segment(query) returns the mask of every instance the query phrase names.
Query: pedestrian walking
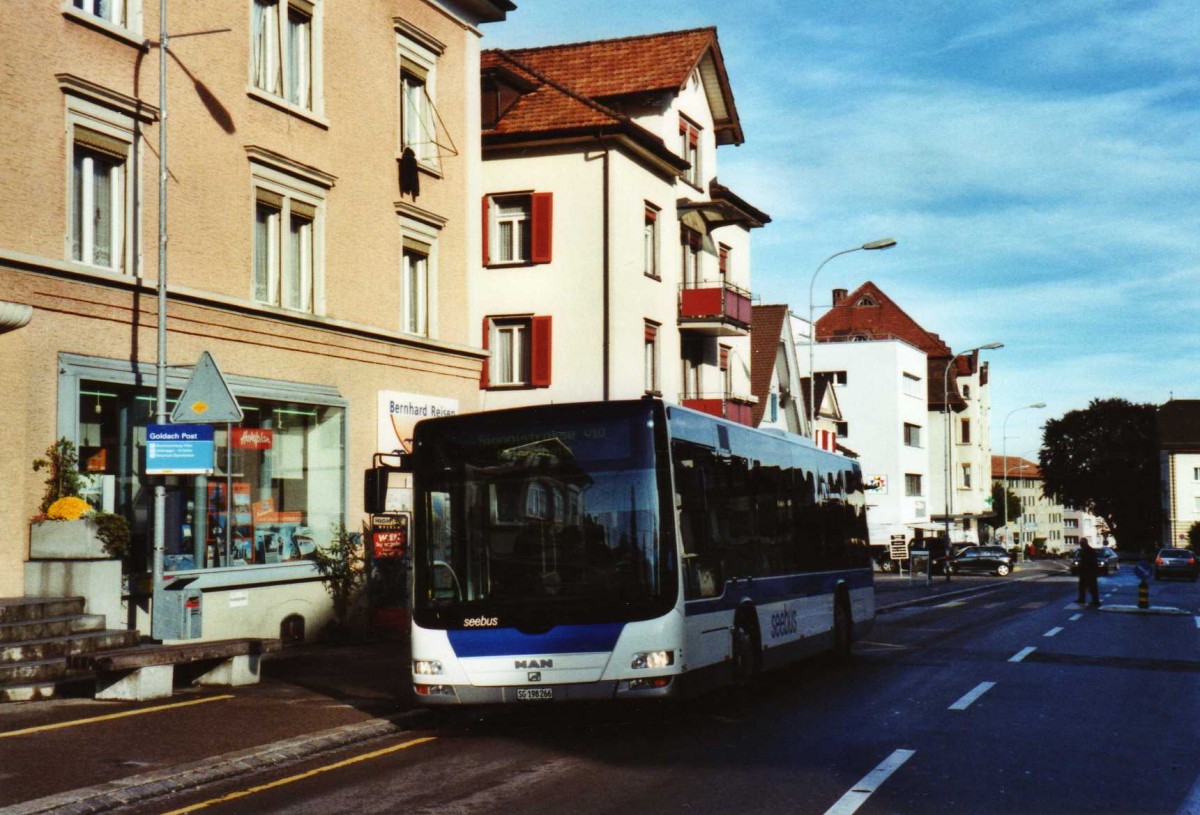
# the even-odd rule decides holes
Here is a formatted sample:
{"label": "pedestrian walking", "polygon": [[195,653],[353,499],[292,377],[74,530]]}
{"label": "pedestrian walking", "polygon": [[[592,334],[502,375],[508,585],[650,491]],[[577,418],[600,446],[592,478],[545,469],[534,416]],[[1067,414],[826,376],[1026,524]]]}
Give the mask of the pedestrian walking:
{"label": "pedestrian walking", "polygon": [[1091,606],[1096,607],[1100,605],[1098,589],[1098,573],[1099,569],[1097,553],[1089,544],[1087,538],[1080,538],[1080,545],[1078,575],[1079,579],[1078,588],[1078,603],[1082,605],[1085,601],[1085,593],[1090,593],[1091,599]]}

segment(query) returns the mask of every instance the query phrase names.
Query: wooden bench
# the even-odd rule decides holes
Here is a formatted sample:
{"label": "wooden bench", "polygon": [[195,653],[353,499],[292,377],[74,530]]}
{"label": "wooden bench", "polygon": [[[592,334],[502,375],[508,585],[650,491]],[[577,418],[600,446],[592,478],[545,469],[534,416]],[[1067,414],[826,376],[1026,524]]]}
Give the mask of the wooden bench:
{"label": "wooden bench", "polygon": [[262,654],[280,650],[280,639],[240,638],[234,639],[163,645],[149,645],[74,655],[68,658],[68,666],[73,669],[94,671],[96,678],[96,698],[107,700],[144,700],[170,697],[174,683],[174,666],[181,664],[214,663],[207,671],[194,680],[193,684],[208,686],[237,686],[257,683],[259,679],[259,665]]}

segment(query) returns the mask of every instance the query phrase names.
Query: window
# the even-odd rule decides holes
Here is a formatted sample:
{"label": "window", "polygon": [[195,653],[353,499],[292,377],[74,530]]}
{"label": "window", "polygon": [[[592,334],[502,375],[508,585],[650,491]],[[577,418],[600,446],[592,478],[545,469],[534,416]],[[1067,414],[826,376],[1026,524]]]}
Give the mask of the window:
{"label": "window", "polygon": [[960,420],[960,444],[971,444],[971,424],[970,419],[964,418]]}
{"label": "window", "polygon": [[659,236],[658,221],[659,209],[646,202],[644,218],[644,256],[643,267],[645,275],[652,278],[660,279],[659,266]]}
{"label": "window", "polygon": [[1068,518],[1064,520],[1064,524],[1065,528],[1072,529],[1079,529],[1079,520],[1074,518]]}
{"label": "window", "polygon": [[699,281],[699,258],[702,242],[702,236],[698,231],[682,225],[680,229],[681,247],[681,269],[683,284],[685,288],[695,287]]}
{"label": "window", "polygon": [[906,446],[919,448],[921,445],[921,426],[905,423],[903,427],[904,439],[904,443]]}
{"label": "window", "polygon": [[719,348],[719,366],[721,373],[723,388],[722,392],[725,399],[732,397],[733,391],[732,370],[730,364],[730,354],[732,349],[728,346],[721,345]]}
{"label": "window", "polygon": [[836,433],[839,438],[845,438],[849,436],[848,427],[848,422],[844,421],[837,421],[835,424],[835,429]]}
{"label": "window", "polygon": [[730,263],[731,247],[719,243],[718,250],[719,272],[722,282],[726,282],[730,269]]}
{"label": "window", "polygon": [[660,393],[659,374],[659,353],[657,339],[659,324],[646,320],[644,331],[644,386],[646,393]]}
{"label": "window", "polygon": [[699,145],[700,127],[681,115],[679,125],[679,137],[680,155],[691,164],[689,169],[685,171],[684,179],[694,186],[698,187],[702,185],[702,172]]}
{"label": "window", "polygon": [[139,0],[71,0],[70,5],[74,8],[100,19],[115,26],[128,29],[134,28],[137,21]]}
{"label": "window", "polygon": [[423,336],[429,336],[429,271],[431,246],[406,236],[403,241],[402,260],[402,307],[401,330],[407,333]]}
{"label": "window", "polygon": [[[329,544],[332,524],[343,517],[345,486],[345,402],[334,389],[260,380],[244,384],[256,391],[253,397],[240,389],[239,377],[230,376],[230,384],[246,416],[239,426],[214,428],[215,472],[212,476],[177,476],[169,493],[179,499],[176,512],[169,512],[165,537],[164,568],[169,571],[307,562],[314,548]],[[132,525],[130,563],[147,570],[152,559],[152,492],[139,462],[145,462],[146,425],[154,422],[154,366],[131,368],[128,361],[72,357],[63,366],[75,375],[61,386],[60,400],[73,399],[80,463],[89,483],[84,497],[97,508],[122,513]],[[168,381],[168,411],[172,407],[184,380],[171,375]]]}
{"label": "window", "polygon": [[699,398],[702,393],[701,385],[704,350],[703,339],[696,337],[687,336],[682,338],[682,353],[684,398]]}
{"label": "window", "polygon": [[254,87],[305,110],[314,110],[315,49],[314,36],[315,3],[308,0],[253,0],[253,18],[251,60],[251,82]]}
{"label": "window", "polygon": [[485,232],[484,247],[484,264],[490,266],[512,264],[538,264],[551,262],[552,209],[552,193],[533,193],[485,196],[483,204]]}
{"label": "window", "polygon": [[836,386],[845,386],[848,381],[848,376],[846,371],[843,370],[839,371],[826,372],[832,384]]}
{"label": "window", "polygon": [[922,396],[921,389],[921,378],[906,372],[903,375],[903,394],[919,398]]}
{"label": "window", "polygon": [[779,409],[779,394],[773,391],[769,395],[768,407],[767,412],[769,421],[773,423],[778,421],[779,417],[778,413]]}
{"label": "window", "polygon": [[962,387],[962,395],[964,399],[969,399],[971,391],[969,385],[965,384]]}
{"label": "window", "polygon": [[424,71],[418,72],[409,62],[405,62],[401,72],[401,149],[412,149],[418,161],[429,162],[436,158],[435,129],[432,106],[427,87],[428,74]]}
{"label": "window", "polygon": [[919,474],[910,474],[905,474],[905,495],[908,497],[918,497],[922,495],[922,476]]}
{"label": "window", "polygon": [[73,129],[69,238],[71,260],[115,271],[125,271],[126,245],[130,208],[127,200],[126,169],[130,144],[105,133],[76,125]]}
{"label": "window", "polygon": [[256,194],[254,257],[254,299],[259,302],[293,310],[314,312],[314,271],[316,206],[311,203],[292,199],[270,189],[258,188]]}
{"label": "window", "polygon": [[1193,480],[1199,482],[1200,482],[1200,467],[1194,467],[1193,470]]}
{"label": "window", "polygon": [[972,468],[970,464],[963,464],[961,467],[961,489],[971,489],[972,485]]}
{"label": "window", "polygon": [[497,317],[484,319],[483,334],[484,348],[491,351],[491,359],[485,362],[482,376],[485,387],[548,387],[551,382],[551,316],[534,317]]}

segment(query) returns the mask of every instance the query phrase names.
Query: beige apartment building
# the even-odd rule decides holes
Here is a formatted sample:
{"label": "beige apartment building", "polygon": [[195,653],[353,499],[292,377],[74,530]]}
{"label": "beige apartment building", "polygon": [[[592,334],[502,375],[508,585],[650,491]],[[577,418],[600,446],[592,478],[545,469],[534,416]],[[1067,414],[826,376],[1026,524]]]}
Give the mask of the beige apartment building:
{"label": "beige apartment building", "polygon": [[[212,354],[245,415],[242,423],[214,426],[216,470],[211,476],[168,476],[164,571],[194,591],[204,622],[185,636],[279,636],[282,620],[300,618],[311,638],[329,617],[329,602],[307,554],[329,541],[336,522],[358,530],[362,517],[361,479],[374,453],[401,447],[416,416],[477,409],[483,349],[470,342],[467,278],[480,255],[480,24],[504,20],[511,0],[377,0],[368,4],[318,0],[210,0],[204,3],[169,2],[167,86],[167,386],[175,397],[203,352]],[[0,392],[6,417],[0,437],[0,598],[25,594],[30,522],[44,487],[30,463],[60,437],[77,445],[94,505],[126,515],[134,527],[135,571],[149,567],[153,479],[146,476],[146,425],[154,421],[160,178],[159,4],[151,0],[6,0],[4,15],[8,44],[0,56],[0,180]],[[119,625],[142,626],[146,603],[135,595]]]}

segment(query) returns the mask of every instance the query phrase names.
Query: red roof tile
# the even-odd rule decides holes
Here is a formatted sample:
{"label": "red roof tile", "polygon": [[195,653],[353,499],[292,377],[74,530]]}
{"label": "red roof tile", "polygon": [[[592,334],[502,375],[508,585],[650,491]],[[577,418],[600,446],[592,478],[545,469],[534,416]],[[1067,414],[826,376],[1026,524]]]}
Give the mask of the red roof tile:
{"label": "red roof tile", "polygon": [[1040,467],[1035,463],[1019,457],[1007,456],[1009,457],[993,455],[991,459],[992,478],[997,479],[1004,479],[1007,461],[1007,478],[1030,478],[1041,479]]}

